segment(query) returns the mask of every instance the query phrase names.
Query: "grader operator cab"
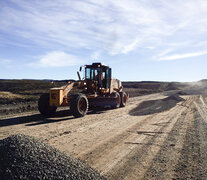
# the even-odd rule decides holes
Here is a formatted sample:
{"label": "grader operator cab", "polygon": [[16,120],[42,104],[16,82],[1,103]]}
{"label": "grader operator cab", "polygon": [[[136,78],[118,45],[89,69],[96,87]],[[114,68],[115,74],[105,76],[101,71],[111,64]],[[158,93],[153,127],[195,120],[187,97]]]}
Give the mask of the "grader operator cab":
{"label": "grader operator cab", "polygon": [[[116,108],[125,106],[128,98],[128,96],[123,90],[122,82],[117,79],[112,79],[111,76],[112,72],[110,67],[99,63],[94,63],[91,65],[87,65],[80,67],[80,71],[83,71],[84,77],[81,79],[80,73],[78,73],[79,80],[74,82],[69,82],[64,86],[57,88],[51,88],[49,92],[40,96],[38,103],[38,108],[41,114],[48,116],[53,115],[56,111],[57,107],[64,106],[69,106],[72,113],[74,117],[81,117],[87,114],[89,107],[109,107]],[[79,93],[71,93],[75,88],[79,90]]]}

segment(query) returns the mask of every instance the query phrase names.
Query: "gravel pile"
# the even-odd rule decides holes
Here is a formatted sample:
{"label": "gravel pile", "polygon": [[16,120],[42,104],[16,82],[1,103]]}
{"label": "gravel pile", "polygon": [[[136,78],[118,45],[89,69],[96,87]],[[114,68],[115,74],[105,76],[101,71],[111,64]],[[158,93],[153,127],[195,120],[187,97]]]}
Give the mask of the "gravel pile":
{"label": "gravel pile", "polygon": [[178,95],[176,94],[174,95],[168,96],[167,98],[156,100],[145,101],[141,103],[135,108],[130,112],[130,115],[136,116],[147,115],[162,112],[170,109],[175,106],[178,102],[184,101],[185,100]]}
{"label": "gravel pile", "polygon": [[100,174],[90,167],[85,163],[77,159],[71,157],[44,143],[29,136],[23,135],[14,135],[0,141],[0,179],[65,179],[76,180],[95,179],[93,180],[106,179],[100,175]]}

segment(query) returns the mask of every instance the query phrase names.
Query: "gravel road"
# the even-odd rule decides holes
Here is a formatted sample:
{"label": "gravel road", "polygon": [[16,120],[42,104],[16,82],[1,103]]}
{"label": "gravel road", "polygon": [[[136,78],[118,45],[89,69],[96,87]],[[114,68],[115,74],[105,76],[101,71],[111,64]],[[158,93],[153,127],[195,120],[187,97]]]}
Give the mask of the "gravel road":
{"label": "gravel road", "polygon": [[[53,117],[49,118],[45,118],[36,113],[26,113],[10,117],[8,116],[1,117],[0,124],[0,140],[14,134],[23,134],[36,137],[67,154],[81,159],[98,171],[109,180],[125,179],[129,180],[134,179],[207,179],[207,133],[207,113],[206,98],[203,96],[195,95],[181,96],[184,100],[177,102],[162,110],[161,106],[170,105],[164,100],[160,100],[168,97],[161,94],[154,94],[131,98],[125,108],[107,110],[92,111],[85,117],[76,119],[71,116],[67,109],[60,111]],[[139,111],[140,104],[147,101],[153,102],[152,107],[158,109],[158,111],[152,111],[152,108],[144,109],[145,114],[137,113],[137,107]]]}

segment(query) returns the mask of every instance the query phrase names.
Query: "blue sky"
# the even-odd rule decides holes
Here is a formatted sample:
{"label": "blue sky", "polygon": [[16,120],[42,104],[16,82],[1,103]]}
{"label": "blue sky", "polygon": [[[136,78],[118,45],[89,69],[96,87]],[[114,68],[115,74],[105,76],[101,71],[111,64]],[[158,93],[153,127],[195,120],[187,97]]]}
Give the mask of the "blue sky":
{"label": "blue sky", "polygon": [[118,0],[114,1],[110,0],[22,0],[0,0],[0,79],[65,79],[78,78],[76,73],[80,65],[89,64],[93,62],[103,62],[113,68],[113,76],[123,81],[140,81],[144,80],[175,81],[194,81],[206,78],[207,74],[207,0]]}

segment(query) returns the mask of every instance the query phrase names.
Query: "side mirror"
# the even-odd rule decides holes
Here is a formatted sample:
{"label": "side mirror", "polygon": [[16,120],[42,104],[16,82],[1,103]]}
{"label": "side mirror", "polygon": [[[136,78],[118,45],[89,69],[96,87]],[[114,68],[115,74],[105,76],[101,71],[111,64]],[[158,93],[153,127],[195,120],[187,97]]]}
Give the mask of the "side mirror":
{"label": "side mirror", "polygon": [[82,67],[81,65],[79,71],[82,71]]}

